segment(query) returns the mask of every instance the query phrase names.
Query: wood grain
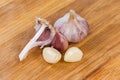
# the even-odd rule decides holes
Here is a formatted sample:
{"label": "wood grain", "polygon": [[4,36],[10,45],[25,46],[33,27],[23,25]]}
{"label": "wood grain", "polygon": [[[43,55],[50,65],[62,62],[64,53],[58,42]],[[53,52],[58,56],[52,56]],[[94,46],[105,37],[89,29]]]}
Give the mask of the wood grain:
{"label": "wood grain", "polygon": [[[120,26],[120,1],[118,0],[1,0],[0,5],[0,80],[120,80]],[[83,59],[79,62],[73,63],[67,63],[63,61],[63,58],[59,63],[55,64],[49,64],[44,61],[41,54],[42,50],[37,47],[31,50],[30,49],[29,55],[23,62],[19,62],[18,56],[20,52],[27,43],[32,37],[35,33],[35,32],[33,28],[35,24],[35,18],[36,16],[48,19],[52,25],[59,17],[60,17],[70,10],[71,9],[73,9],[79,14],[86,19],[90,25],[90,31],[88,36],[82,41],[80,43],[74,44],[71,43],[70,46],[76,46],[80,48],[84,53]]]}

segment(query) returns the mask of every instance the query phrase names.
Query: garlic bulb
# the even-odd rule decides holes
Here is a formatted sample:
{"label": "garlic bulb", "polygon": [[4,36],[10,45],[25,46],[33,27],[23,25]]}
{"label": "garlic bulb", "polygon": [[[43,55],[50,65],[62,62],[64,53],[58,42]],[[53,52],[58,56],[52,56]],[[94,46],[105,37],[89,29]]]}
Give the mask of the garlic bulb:
{"label": "garlic bulb", "polygon": [[83,53],[79,48],[75,47],[70,47],[72,48],[69,48],[66,52],[64,56],[64,61],[69,62],[76,62],[81,60],[83,55]]}
{"label": "garlic bulb", "polygon": [[88,33],[89,29],[89,26],[86,20],[77,14],[74,10],[70,10],[69,12],[65,14],[62,18],[59,19],[55,22],[54,27],[67,38],[69,42],[78,42],[82,40]]}
{"label": "garlic bulb", "polygon": [[46,62],[51,63],[57,63],[61,58],[61,53],[57,50],[51,47],[47,47],[43,49],[43,57]]}
{"label": "garlic bulb", "polygon": [[[28,51],[34,47],[39,46],[41,46],[42,49],[45,45],[49,45],[53,39],[55,35],[55,31],[53,27],[44,19],[42,19],[38,18],[37,20],[36,27],[35,25],[36,32],[35,36],[31,39],[21,52],[19,55],[19,57],[20,61],[21,61],[27,57],[28,53]],[[47,36],[46,34],[47,32]]]}
{"label": "garlic bulb", "polygon": [[66,50],[68,47],[68,41],[62,34],[57,31],[56,32],[56,33],[52,41],[51,46],[52,46],[61,52],[67,51]]}

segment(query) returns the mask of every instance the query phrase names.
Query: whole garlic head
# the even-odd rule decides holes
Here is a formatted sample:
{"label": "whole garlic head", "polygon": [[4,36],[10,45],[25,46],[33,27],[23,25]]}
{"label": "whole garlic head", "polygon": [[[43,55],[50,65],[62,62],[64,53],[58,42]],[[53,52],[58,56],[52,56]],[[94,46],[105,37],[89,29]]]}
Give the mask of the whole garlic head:
{"label": "whole garlic head", "polygon": [[49,47],[47,47],[43,49],[43,57],[46,62],[51,63],[57,63],[61,58],[61,53],[57,50],[55,48]]}
{"label": "whole garlic head", "polygon": [[83,53],[79,48],[75,47],[70,47],[72,48],[69,48],[66,52],[64,56],[64,61],[69,62],[76,62],[81,60],[83,55]]}
{"label": "whole garlic head", "polygon": [[74,10],[70,10],[69,12],[65,14],[62,18],[59,19],[55,22],[54,27],[67,38],[69,42],[78,42],[82,40],[88,33],[89,29],[89,26],[86,20],[77,14]]}

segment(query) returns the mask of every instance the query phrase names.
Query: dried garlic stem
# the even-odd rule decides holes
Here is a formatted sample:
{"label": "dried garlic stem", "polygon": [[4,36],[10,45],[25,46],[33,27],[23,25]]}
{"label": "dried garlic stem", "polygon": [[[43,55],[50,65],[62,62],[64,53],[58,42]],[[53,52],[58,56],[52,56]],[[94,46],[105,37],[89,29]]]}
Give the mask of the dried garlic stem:
{"label": "dried garlic stem", "polygon": [[43,24],[39,30],[36,34],[28,43],[21,52],[19,56],[20,61],[21,61],[27,57],[28,53],[29,50],[34,47],[38,45],[34,44],[36,43],[36,40],[40,37],[38,36],[42,36],[41,35],[45,29],[46,27],[47,26]]}
{"label": "dried garlic stem", "polygon": [[70,10],[70,15],[69,20],[71,20],[76,19],[75,12],[76,11]]}

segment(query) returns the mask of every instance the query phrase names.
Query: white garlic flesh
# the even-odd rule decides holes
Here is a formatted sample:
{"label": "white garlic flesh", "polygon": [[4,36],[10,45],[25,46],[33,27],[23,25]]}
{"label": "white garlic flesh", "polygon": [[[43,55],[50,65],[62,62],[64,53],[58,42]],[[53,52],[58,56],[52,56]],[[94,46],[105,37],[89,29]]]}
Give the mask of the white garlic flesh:
{"label": "white garlic flesh", "polygon": [[83,53],[79,48],[75,47],[70,47],[72,48],[69,48],[66,52],[64,56],[64,61],[69,62],[76,62],[81,60],[83,55]]}
{"label": "white garlic flesh", "polygon": [[42,54],[45,61],[49,63],[58,63],[56,62],[60,61],[61,57],[61,53],[57,50],[55,48],[49,47],[47,47],[43,49],[43,54]]}
{"label": "white garlic flesh", "polygon": [[55,22],[54,27],[67,38],[69,42],[79,42],[83,39],[84,39],[85,36],[87,36],[89,30],[89,26],[86,20],[79,15],[73,10],[70,10],[69,12],[65,14],[62,18],[59,19]]}

